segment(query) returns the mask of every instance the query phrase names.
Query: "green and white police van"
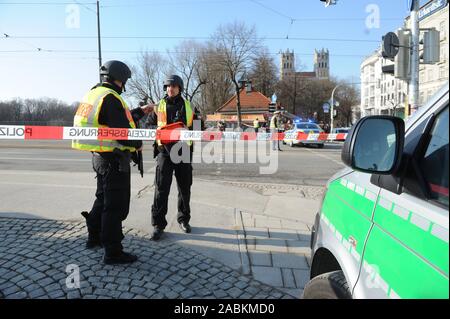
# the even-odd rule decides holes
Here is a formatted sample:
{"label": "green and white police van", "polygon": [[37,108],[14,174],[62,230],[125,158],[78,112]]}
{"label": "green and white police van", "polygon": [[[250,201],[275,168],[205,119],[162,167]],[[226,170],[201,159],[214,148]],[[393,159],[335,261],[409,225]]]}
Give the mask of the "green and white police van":
{"label": "green and white police van", "polygon": [[449,298],[449,89],[447,84],[425,105],[406,121],[392,116],[371,116],[363,118],[353,126],[343,146],[342,160],[349,167],[341,171],[330,179],[312,231],[311,242],[312,251],[310,280],[304,289],[303,298]]}

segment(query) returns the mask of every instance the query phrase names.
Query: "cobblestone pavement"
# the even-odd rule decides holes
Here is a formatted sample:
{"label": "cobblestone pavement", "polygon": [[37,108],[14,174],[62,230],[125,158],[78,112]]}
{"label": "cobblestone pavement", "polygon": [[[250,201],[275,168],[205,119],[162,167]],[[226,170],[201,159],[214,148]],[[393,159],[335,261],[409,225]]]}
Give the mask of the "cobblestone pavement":
{"label": "cobblestone pavement", "polygon": [[[75,299],[79,298],[92,299],[118,298],[129,299],[198,298],[269,299],[282,298],[291,299],[291,296],[275,288],[255,280],[198,253],[166,240],[159,242],[150,241],[148,235],[131,229],[125,231],[124,247],[128,251],[134,252],[139,258],[138,262],[125,266],[103,265],[101,261],[103,249],[91,250],[84,249],[87,232],[84,223],[26,219],[0,218],[0,298],[13,299],[33,298],[42,299],[54,298],[61,299]],[[66,282],[72,283],[70,279],[76,276],[70,265],[79,266],[80,288],[68,288]]]}

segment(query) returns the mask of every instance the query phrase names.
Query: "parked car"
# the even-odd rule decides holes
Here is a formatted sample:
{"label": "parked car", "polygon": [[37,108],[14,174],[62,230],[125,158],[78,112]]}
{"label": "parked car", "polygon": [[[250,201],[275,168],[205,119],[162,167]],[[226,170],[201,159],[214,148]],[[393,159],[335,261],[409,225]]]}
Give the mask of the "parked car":
{"label": "parked car", "polygon": [[371,116],[362,118],[351,129],[342,149],[342,160],[349,167],[339,172],[328,181],[323,199],[312,230],[311,243],[312,249],[310,279],[304,290],[303,298],[449,298],[449,89],[447,84],[426,105],[422,107],[405,122],[401,118],[390,116]]}
{"label": "parked car", "polygon": [[284,144],[287,144],[292,147],[296,145],[315,145],[320,148],[324,147],[324,140],[304,140],[300,141],[296,139],[297,133],[316,134],[325,132],[320,128],[320,126],[314,123],[306,122],[299,122],[294,124],[294,128],[285,132],[285,138],[283,141]]}
{"label": "parked car", "polygon": [[[348,133],[350,129],[349,127],[339,127],[337,128],[333,128],[332,132],[330,133],[337,134],[348,134]],[[338,138],[334,140],[338,141],[345,141],[345,139],[340,138]]]}

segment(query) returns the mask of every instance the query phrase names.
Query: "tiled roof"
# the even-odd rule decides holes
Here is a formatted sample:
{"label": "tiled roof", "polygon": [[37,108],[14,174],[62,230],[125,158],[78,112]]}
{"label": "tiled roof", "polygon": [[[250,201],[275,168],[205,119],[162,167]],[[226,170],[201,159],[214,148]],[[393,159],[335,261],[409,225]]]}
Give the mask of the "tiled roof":
{"label": "tiled roof", "polygon": [[[250,110],[263,109],[267,108],[271,102],[271,100],[258,91],[252,90],[251,92],[247,93],[245,88],[241,88],[240,95],[241,109],[242,111],[246,110]],[[236,111],[237,103],[237,98],[235,94],[234,96],[227,101],[224,105],[219,108],[216,112],[221,112]]]}

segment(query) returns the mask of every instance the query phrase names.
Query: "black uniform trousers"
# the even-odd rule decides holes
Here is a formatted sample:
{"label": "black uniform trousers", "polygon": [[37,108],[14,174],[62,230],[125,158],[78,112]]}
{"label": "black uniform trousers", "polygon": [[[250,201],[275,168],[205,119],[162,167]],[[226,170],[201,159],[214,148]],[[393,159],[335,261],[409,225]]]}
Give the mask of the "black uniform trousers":
{"label": "black uniform trousers", "polygon": [[93,158],[93,168],[96,173],[97,182],[96,199],[87,219],[87,225],[89,234],[89,238],[94,239],[100,238],[107,256],[113,256],[121,253],[123,249],[121,242],[124,237],[122,231],[122,223],[127,217],[129,212],[131,179],[129,166],[127,172],[123,172],[119,171],[119,161],[113,156],[103,157],[98,154],[94,153]]}
{"label": "black uniform trousers", "polygon": [[168,209],[168,199],[172,182],[173,172],[175,174],[178,190],[178,208],[177,221],[180,223],[189,223],[191,217],[190,212],[190,201],[192,180],[192,167],[191,163],[173,163],[169,155],[164,153],[159,153],[157,156],[157,163],[155,175],[155,183],[154,202],[152,206],[152,217],[151,221],[153,226],[163,229],[167,226],[167,222],[166,217]]}

